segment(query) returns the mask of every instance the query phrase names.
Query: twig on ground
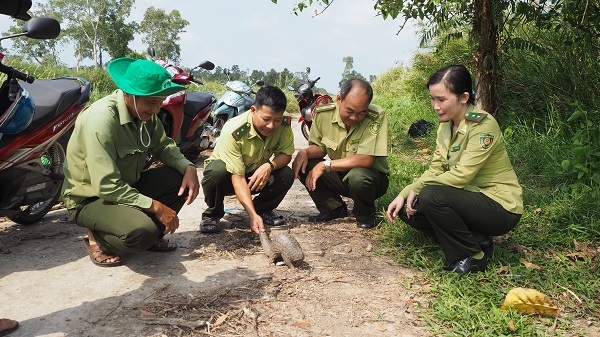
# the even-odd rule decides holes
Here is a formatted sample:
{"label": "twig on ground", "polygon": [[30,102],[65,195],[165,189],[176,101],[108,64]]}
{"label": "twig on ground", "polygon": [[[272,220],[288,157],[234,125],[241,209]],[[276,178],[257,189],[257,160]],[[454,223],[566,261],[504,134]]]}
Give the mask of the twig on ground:
{"label": "twig on ground", "polygon": [[171,325],[179,327],[184,327],[192,329],[195,329],[207,326],[207,322],[203,321],[198,321],[194,322],[178,318],[142,318],[143,321],[148,324],[163,325]]}

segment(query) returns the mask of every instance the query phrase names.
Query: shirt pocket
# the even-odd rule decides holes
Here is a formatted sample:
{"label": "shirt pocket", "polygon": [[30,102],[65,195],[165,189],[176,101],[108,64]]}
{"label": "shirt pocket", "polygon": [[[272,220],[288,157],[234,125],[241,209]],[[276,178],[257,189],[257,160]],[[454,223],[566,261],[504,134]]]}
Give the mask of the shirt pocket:
{"label": "shirt pocket", "polygon": [[136,167],[142,167],[145,163],[147,156],[145,152],[136,147],[118,147],[117,150],[118,160],[124,165],[128,166],[132,165]]}
{"label": "shirt pocket", "polygon": [[327,148],[333,150],[331,151],[336,151],[339,145],[339,143],[332,140],[324,136],[323,135],[322,141],[323,145]]}

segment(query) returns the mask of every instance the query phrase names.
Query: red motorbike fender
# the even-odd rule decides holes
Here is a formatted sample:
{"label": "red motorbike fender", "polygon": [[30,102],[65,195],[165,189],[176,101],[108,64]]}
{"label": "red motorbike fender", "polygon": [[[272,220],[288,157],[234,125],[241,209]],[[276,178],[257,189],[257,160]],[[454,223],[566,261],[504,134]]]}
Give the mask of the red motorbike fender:
{"label": "red motorbike fender", "polygon": [[165,106],[161,107],[159,114],[167,114],[171,116],[173,122],[171,130],[165,130],[167,136],[173,139],[177,139],[177,135],[180,133],[183,122],[183,115],[184,117],[183,109],[183,105],[179,105],[177,106]]}
{"label": "red motorbike fender", "polygon": [[210,104],[198,112],[194,117],[185,135],[184,139],[186,139],[194,135],[195,131],[204,124],[210,115],[211,110],[212,111],[214,104]]}

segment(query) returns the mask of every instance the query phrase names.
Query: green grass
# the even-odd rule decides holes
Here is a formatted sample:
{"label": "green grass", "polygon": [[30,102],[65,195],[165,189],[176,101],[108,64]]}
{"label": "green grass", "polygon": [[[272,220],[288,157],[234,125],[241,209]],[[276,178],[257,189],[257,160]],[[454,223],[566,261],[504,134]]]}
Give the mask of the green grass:
{"label": "green grass", "polygon": [[[561,160],[570,156],[569,125],[550,109],[544,118],[518,118],[519,114],[507,112],[502,118],[507,147],[524,190],[525,211],[518,227],[498,240],[493,258],[485,272],[464,276],[453,273],[442,274],[443,255],[438,246],[402,222],[381,224],[382,253],[390,254],[400,265],[421,270],[431,288],[425,295],[428,302],[422,318],[427,322],[432,334],[438,336],[591,336],[584,325],[574,321],[581,318],[600,325],[600,280],[599,276],[600,248],[600,209],[594,189],[574,185],[577,181],[573,174],[560,167]],[[434,131],[424,139],[415,142],[406,136],[409,124],[421,117],[438,124],[426,96],[407,94],[416,90],[406,90],[407,82],[416,83],[415,74],[405,70],[394,70],[387,76],[381,76],[373,85],[376,93],[375,102],[386,109],[390,123],[389,140],[390,186],[386,194],[376,202],[382,212],[399,191],[427,168],[431,153],[422,153],[424,148],[434,149]],[[514,287],[533,288],[548,295],[560,308],[559,318],[520,314],[514,310],[508,311],[500,310],[507,292]],[[577,259],[573,256],[583,244],[593,250],[588,257]],[[541,269],[528,267],[520,261],[532,262]]]}

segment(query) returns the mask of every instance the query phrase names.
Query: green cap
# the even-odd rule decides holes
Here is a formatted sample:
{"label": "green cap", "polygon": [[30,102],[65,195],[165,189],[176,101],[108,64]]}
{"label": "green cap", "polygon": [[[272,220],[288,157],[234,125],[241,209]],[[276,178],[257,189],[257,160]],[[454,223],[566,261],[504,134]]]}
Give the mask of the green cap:
{"label": "green cap", "polygon": [[119,89],[128,94],[139,96],[167,96],[186,89],[186,87],[177,84],[172,81],[170,73],[160,65],[149,60],[137,59],[124,57],[111,60],[107,67],[107,71]]}

